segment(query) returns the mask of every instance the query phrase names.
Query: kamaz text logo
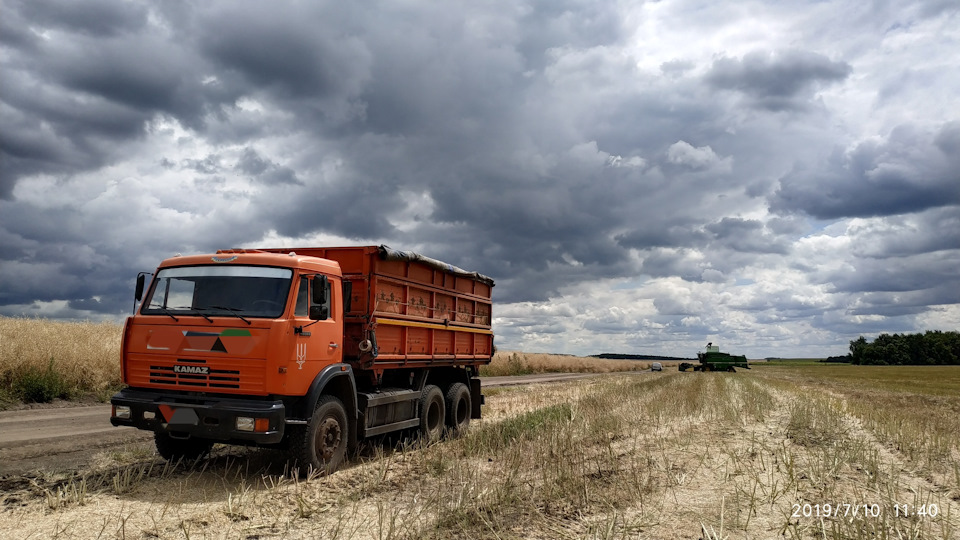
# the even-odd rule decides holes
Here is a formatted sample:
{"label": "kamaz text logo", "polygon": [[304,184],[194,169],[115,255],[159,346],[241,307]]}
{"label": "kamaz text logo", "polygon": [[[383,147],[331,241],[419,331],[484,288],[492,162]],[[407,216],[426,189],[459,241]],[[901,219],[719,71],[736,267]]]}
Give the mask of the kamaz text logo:
{"label": "kamaz text logo", "polygon": [[209,375],[209,367],[205,366],[179,365],[174,365],[174,372],[180,374],[196,374]]}

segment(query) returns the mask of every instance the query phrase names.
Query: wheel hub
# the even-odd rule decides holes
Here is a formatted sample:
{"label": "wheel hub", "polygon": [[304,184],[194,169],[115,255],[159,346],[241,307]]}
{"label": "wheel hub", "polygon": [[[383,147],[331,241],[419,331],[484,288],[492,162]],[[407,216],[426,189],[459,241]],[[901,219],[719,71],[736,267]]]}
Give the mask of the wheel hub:
{"label": "wheel hub", "polygon": [[332,458],[337,449],[340,445],[342,434],[341,427],[335,419],[331,418],[326,418],[319,427],[317,434],[316,444],[319,456],[324,460],[328,460]]}

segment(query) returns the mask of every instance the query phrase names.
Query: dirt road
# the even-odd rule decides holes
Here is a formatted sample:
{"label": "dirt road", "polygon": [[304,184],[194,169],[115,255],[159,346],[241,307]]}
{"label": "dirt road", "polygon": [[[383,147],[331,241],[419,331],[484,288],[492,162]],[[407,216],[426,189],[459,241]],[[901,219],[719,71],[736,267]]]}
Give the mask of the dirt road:
{"label": "dirt road", "polygon": [[23,474],[38,470],[60,472],[78,469],[88,463],[96,452],[152,441],[152,435],[144,431],[114,428],[110,423],[111,406],[107,405],[57,408],[0,412],[0,477]]}
{"label": "dirt road", "polygon": [[[109,451],[130,451],[136,449],[143,451],[152,451],[152,433],[128,428],[117,428],[110,424],[111,405],[90,406],[55,408],[0,412],[0,477],[10,477],[42,470],[57,473],[73,471],[87,466],[98,452]],[[538,374],[534,375],[483,378],[482,383],[485,388],[561,381],[594,376],[598,374]]]}

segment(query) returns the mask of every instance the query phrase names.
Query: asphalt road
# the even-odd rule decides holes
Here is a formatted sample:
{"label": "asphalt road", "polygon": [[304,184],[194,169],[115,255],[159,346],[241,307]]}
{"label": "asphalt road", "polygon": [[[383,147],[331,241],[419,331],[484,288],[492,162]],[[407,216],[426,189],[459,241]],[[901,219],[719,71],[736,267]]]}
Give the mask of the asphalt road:
{"label": "asphalt road", "polygon": [[[96,453],[104,451],[122,451],[140,448],[152,448],[153,433],[134,429],[114,427],[110,424],[111,406],[107,405],[84,406],[7,411],[0,411],[0,478],[21,475],[40,470],[55,472],[76,470],[90,463]],[[481,380],[484,388],[564,381],[595,376],[598,374],[539,374],[522,376],[486,377]]]}

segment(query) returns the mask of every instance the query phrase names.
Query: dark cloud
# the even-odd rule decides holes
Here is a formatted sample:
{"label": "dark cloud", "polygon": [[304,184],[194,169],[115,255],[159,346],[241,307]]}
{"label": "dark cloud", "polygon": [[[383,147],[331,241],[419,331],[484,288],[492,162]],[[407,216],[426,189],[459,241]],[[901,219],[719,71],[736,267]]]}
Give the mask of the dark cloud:
{"label": "dark cloud", "polygon": [[834,219],[845,217],[889,216],[917,212],[932,208],[960,205],[960,170],[957,166],[958,127],[955,121],[942,126],[935,135],[906,124],[894,129],[885,141],[866,140],[847,152],[837,150],[827,159],[816,166],[800,165],[779,180],[779,189],[770,197],[770,209],[779,213],[802,212],[820,219]]}
{"label": "dark cloud", "polygon": [[10,9],[22,15],[24,19],[30,21],[30,27],[38,29],[52,29],[98,37],[107,37],[136,32],[146,25],[148,13],[146,6],[133,3],[117,3],[110,0],[82,0],[67,2],[60,2],[52,0],[15,0],[8,3]]}
{"label": "dark cloud", "polygon": [[852,73],[852,67],[845,62],[832,60],[821,54],[806,51],[790,50],[778,53],[754,52],[745,55],[742,59],[722,58],[715,61],[706,76],[706,81],[715,88],[740,92],[747,96],[756,107],[772,111],[799,110],[807,108],[815,90],[821,86],[841,82]]}
{"label": "dark cloud", "polygon": [[[732,217],[723,217],[717,221],[705,223],[701,220],[695,221],[691,220],[684,224],[663,223],[660,227],[634,231],[617,236],[617,241],[621,246],[642,250],[671,247],[687,247],[723,249],[747,253],[768,253],[785,254],[789,252],[787,237],[780,237],[772,231],[767,229],[761,221]],[[784,232],[796,232],[795,227]]]}
{"label": "dark cloud", "polygon": [[285,99],[301,100],[306,98],[323,108],[331,98],[345,98],[356,92],[366,77],[370,56],[363,41],[357,38],[350,22],[349,9],[342,12],[318,6],[302,6],[302,12],[299,8],[252,3],[239,10],[231,5],[213,5],[199,11],[195,37],[199,38],[199,52],[213,64],[225,83],[238,76],[242,84]]}
{"label": "dark cloud", "polygon": [[[117,5],[111,2],[76,2],[65,7],[44,2],[22,2],[13,5],[3,13],[30,29],[31,38],[7,41],[9,60],[3,65],[4,85],[0,94],[0,119],[6,127],[0,137],[0,197],[9,198],[17,179],[39,173],[69,175],[99,168],[123,156],[118,147],[145,134],[145,125],[159,113],[171,113],[191,125],[204,105],[199,79],[189,77],[194,70],[190,68],[177,46],[166,41],[155,28],[145,26],[146,14],[142,7],[132,4]],[[46,39],[33,39],[42,32]]]}
{"label": "dark cloud", "polygon": [[732,250],[747,253],[769,253],[786,254],[790,251],[783,239],[774,237],[764,226],[760,221],[725,217],[718,222],[707,226],[706,229],[713,234],[717,242]]}
{"label": "dark cloud", "polygon": [[910,215],[889,217],[881,224],[867,224],[854,228],[858,241],[851,246],[851,252],[859,258],[884,260],[890,258],[904,259],[914,256],[930,253],[960,250],[960,207],[950,206]]}
{"label": "dark cloud", "polygon": [[278,164],[268,159],[261,157],[253,148],[246,148],[234,168],[239,172],[258,181],[272,185],[283,184],[289,184],[304,185],[304,182],[298,179],[296,173],[293,169]]}
{"label": "dark cloud", "polygon": [[524,30],[518,38],[517,49],[522,55],[526,69],[542,69],[550,63],[550,50],[560,47],[568,47],[583,49],[616,43],[628,35],[621,18],[613,11],[606,9],[603,5],[587,0],[559,0],[546,2],[532,2],[525,6],[511,6],[518,10],[520,27]]}
{"label": "dark cloud", "polygon": [[871,259],[861,259],[856,262],[853,271],[840,271],[828,276],[827,280],[837,291],[863,293],[874,291],[881,292],[903,292],[928,290],[946,284],[956,285],[956,290],[960,290],[960,278],[955,271],[960,260],[960,256],[954,251],[929,253],[912,257],[885,258],[881,260]]}
{"label": "dark cloud", "polygon": [[619,235],[617,239],[618,243],[624,247],[643,250],[652,248],[678,246],[692,247],[704,245],[709,237],[700,227],[703,224],[696,221],[690,220],[683,223],[664,222],[658,227],[643,228]]}

